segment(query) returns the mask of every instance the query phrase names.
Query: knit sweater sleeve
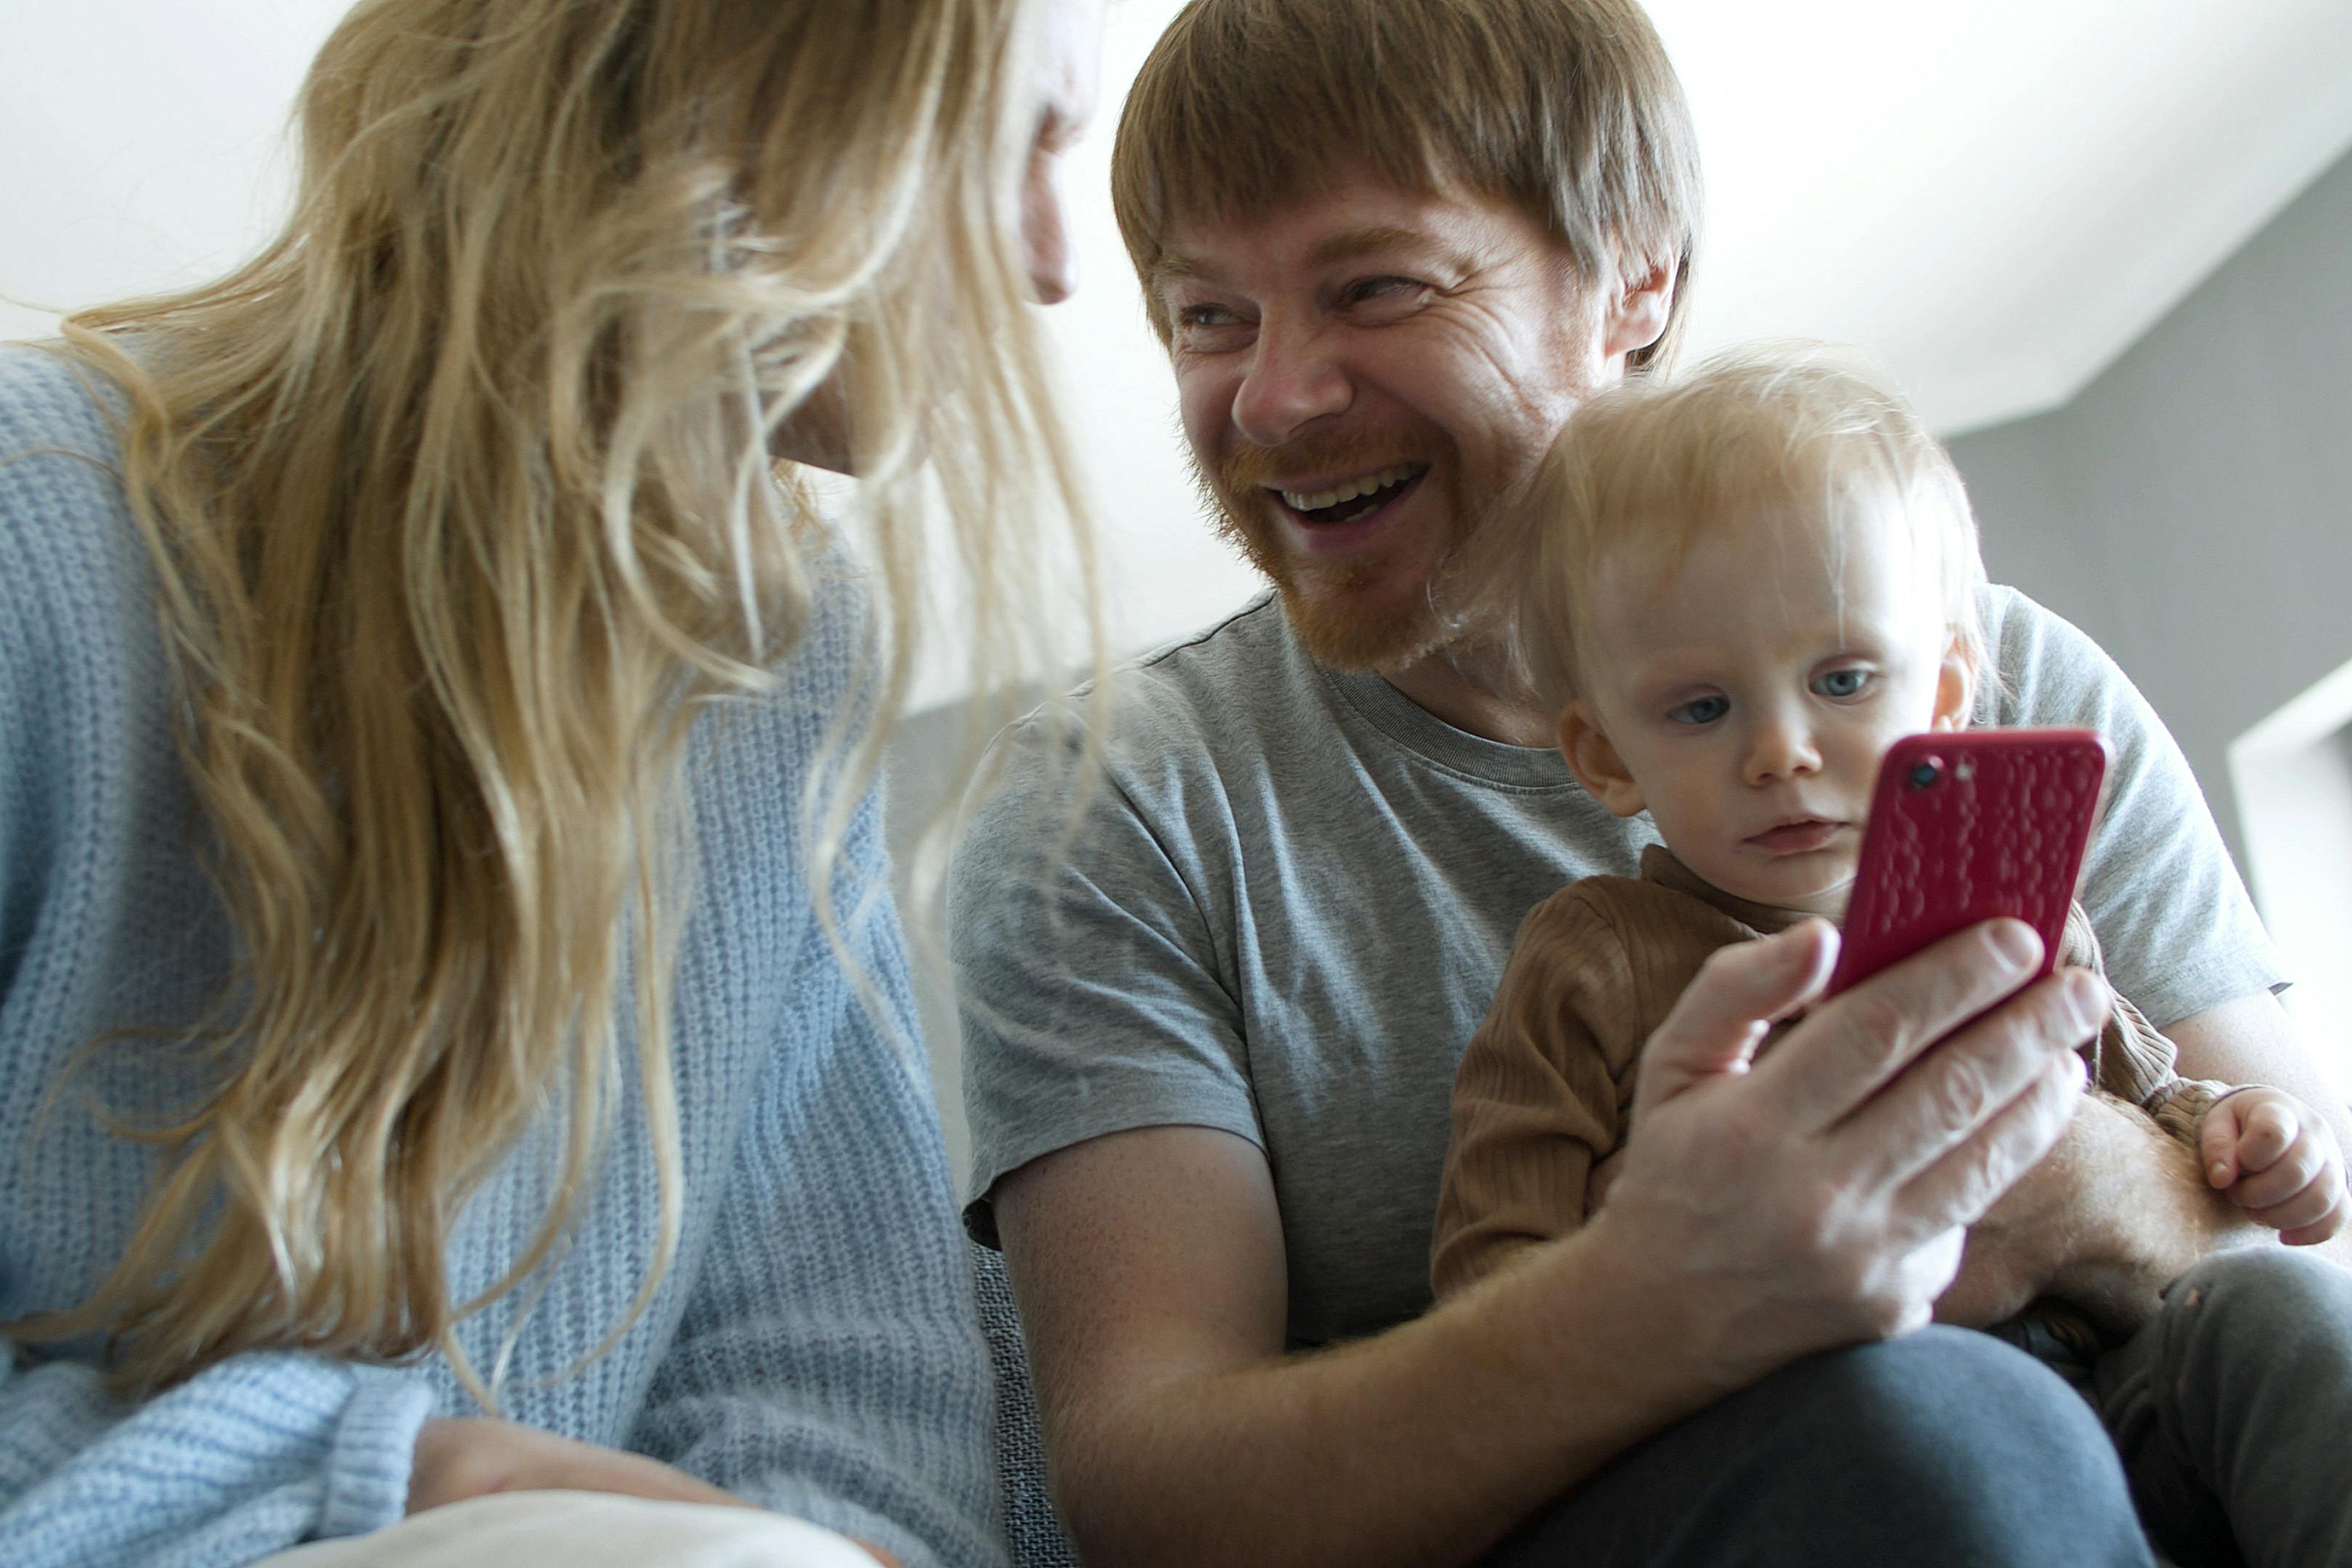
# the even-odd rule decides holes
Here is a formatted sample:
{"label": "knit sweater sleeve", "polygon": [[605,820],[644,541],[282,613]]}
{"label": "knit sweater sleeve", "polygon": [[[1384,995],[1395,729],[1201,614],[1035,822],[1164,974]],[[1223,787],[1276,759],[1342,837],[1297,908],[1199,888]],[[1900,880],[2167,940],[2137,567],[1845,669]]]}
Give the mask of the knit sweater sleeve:
{"label": "knit sweater sleeve", "polygon": [[[105,462],[104,435],[79,384],[45,358],[21,349],[0,353],[0,1202],[22,1203],[37,1131],[40,1160],[66,1160],[91,1181],[110,1134],[47,1097],[68,1057],[85,1041],[68,1008],[60,966],[89,940],[76,920],[99,904],[88,889],[116,847],[91,804],[109,784],[92,770],[129,765],[100,742],[122,729],[121,643],[110,606],[121,584],[104,543],[120,537],[121,497]],[[397,1521],[404,1511],[413,1447],[432,1397],[422,1376],[288,1352],[236,1356],[149,1400],[127,1401],[110,1392],[84,1346],[35,1352],[0,1339],[0,1560],[14,1568],[229,1568],[313,1539],[362,1532]],[[71,1302],[49,1297],[41,1259],[0,1247],[0,1319]]]}
{"label": "knit sweater sleeve", "polygon": [[917,1055],[917,1025],[900,928],[884,880],[880,802],[866,801],[845,844],[840,949],[815,931],[798,966],[797,1038],[779,1042],[753,1105],[687,1309],[628,1445],[765,1505],[887,1549],[910,1568],[982,1568],[1003,1563],[991,1454],[993,1388],[936,1110]]}
{"label": "knit sweater sleeve", "polygon": [[235,1357],[153,1398],[133,1403],[110,1395],[89,1363],[65,1361],[10,1367],[0,1374],[0,1554],[15,1568],[234,1568],[307,1541],[365,1533],[397,1521],[404,1512],[415,1436],[431,1410],[431,1393],[418,1375],[294,1353],[268,1352]]}

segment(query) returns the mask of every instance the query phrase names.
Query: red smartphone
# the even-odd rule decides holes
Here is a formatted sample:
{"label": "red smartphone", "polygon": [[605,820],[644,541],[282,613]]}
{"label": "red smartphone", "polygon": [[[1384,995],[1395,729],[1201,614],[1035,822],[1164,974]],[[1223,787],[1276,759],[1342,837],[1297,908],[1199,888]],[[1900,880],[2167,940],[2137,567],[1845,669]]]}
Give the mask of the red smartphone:
{"label": "red smartphone", "polygon": [[2045,952],[2038,978],[2054,969],[2068,911],[2101,801],[2109,750],[2097,732],[2081,730],[1989,730],[1912,735],[1895,742],[1881,764],[1843,928],[1841,955],[1827,993],[1832,995],[1970,925],[2000,916],[2022,920],[2041,932]]}

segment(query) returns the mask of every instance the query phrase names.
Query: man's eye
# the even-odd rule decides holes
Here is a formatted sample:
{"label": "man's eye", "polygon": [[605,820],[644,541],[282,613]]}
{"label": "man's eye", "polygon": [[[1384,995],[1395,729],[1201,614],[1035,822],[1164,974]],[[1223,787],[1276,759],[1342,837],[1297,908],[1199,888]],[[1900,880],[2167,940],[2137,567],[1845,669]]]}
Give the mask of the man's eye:
{"label": "man's eye", "polygon": [[1180,325],[1189,328],[1204,328],[1231,324],[1235,319],[1233,312],[1222,306],[1207,305],[1196,305],[1180,308],[1176,313],[1176,320]]}
{"label": "man's eye", "polygon": [[1419,279],[1395,276],[1379,276],[1358,280],[1346,286],[1339,298],[1348,308],[1360,310],[1377,319],[1401,318],[1419,309],[1428,297],[1430,286]]}
{"label": "man's eye", "polygon": [[1721,695],[1711,695],[1694,700],[1671,710],[1665,715],[1669,721],[1682,725],[1701,726],[1714,722],[1728,712],[1728,700]]}
{"label": "man's eye", "polygon": [[1872,678],[1868,671],[1856,668],[1832,670],[1816,678],[1812,684],[1812,689],[1816,694],[1833,699],[1853,697],[1860,694],[1869,684]]}

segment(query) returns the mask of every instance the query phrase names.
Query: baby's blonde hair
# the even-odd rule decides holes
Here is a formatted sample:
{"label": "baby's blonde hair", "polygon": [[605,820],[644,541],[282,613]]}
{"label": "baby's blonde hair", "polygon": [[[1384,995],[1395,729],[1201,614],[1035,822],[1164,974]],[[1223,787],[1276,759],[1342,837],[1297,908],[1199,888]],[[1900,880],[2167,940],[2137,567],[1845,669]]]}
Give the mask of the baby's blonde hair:
{"label": "baby's blonde hair", "polygon": [[1523,676],[1536,699],[1555,712],[1580,693],[1590,648],[1583,641],[1598,568],[1630,549],[1671,573],[1714,527],[1762,514],[1819,521],[1834,532],[1899,519],[1918,547],[1937,552],[1944,609],[1954,645],[1973,678],[1989,663],[1977,599],[1985,576],[1973,515],[1956,467],[1906,397],[1880,373],[1853,352],[1814,343],[1766,343],[1719,356],[1674,382],[1639,378],[1595,397],[1574,415],[1482,554]]}

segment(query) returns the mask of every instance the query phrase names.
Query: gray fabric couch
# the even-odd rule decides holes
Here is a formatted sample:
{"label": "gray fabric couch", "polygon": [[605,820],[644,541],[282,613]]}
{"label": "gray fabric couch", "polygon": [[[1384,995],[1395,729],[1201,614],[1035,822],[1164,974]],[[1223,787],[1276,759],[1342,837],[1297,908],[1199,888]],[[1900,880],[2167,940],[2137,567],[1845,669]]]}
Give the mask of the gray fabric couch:
{"label": "gray fabric couch", "polygon": [[1000,1253],[974,1243],[971,1247],[978,1310],[987,1339],[998,1394],[996,1437],[1001,1500],[1015,1568],[1076,1568],[1077,1560],[1055,1515],[1045,1489],[1045,1460],[1034,1398],[1015,1303]]}

